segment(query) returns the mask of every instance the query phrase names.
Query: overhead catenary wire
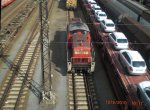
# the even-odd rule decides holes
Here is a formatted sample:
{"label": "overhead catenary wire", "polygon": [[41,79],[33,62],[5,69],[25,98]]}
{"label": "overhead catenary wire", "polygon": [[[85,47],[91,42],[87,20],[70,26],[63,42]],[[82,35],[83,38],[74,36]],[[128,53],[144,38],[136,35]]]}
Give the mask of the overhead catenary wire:
{"label": "overhead catenary wire", "polygon": [[[150,43],[146,43],[145,41],[145,43],[141,43],[135,42],[133,43],[129,42],[129,46],[130,44],[135,45],[135,44],[138,45],[145,45],[149,44],[150,46]],[[93,44],[114,44],[111,42],[90,42]],[[67,44],[69,42],[53,42],[50,44]],[[72,42],[75,43],[80,43],[78,42]],[[83,43],[87,43],[89,42],[85,42]],[[70,43],[71,43],[71,42],[70,41]]]}

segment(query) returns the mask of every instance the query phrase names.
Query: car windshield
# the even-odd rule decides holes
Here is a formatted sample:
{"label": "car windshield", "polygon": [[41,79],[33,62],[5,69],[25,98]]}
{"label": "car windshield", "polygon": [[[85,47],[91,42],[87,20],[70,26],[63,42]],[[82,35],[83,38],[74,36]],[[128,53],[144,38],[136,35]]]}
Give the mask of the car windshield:
{"label": "car windshield", "polygon": [[145,88],[145,91],[148,97],[150,98],[150,87],[146,87],[148,88]]}
{"label": "car windshield", "polygon": [[99,14],[99,16],[106,16],[106,14]]}
{"label": "car windshield", "polygon": [[109,23],[105,25],[109,27],[114,27],[114,24],[110,23]]}
{"label": "car windshield", "polygon": [[145,62],[143,61],[133,61],[132,63],[133,67],[145,67]]}
{"label": "car windshield", "polygon": [[127,43],[127,39],[117,39],[117,42],[120,43]]}
{"label": "car windshield", "polygon": [[101,10],[101,8],[95,8],[95,10]]}

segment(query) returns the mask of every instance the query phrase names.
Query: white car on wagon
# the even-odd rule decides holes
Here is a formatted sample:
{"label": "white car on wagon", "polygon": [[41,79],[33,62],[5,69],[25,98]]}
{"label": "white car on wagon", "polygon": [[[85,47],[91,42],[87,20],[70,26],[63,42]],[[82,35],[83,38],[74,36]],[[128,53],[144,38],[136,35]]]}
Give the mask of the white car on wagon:
{"label": "white car on wagon", "polygon": [[137,93],[140,99],[143,103],[146,109],[147,110],[149,110],[150,108],[150,81],[144,81],[140,82],[137,86]]}
{"label": "white car on wagon", "polygon": [[101,26],[102,29],[106,32],[114,32],[115,30],[115,26],[114,22],[110,19],[106,19],[104,20],[103,20],[100,22]]}
{"label": "white car on wagon", "polygon": [[102,11],[101,7],[97,5],[93,5],[92,8],[92,10],[94,14],[99,11]]}
{"label": "white car on wagon", "polygon": [[128,74],[135,75],[141,75],[146,73],[147,68],[146,64],[144,60],[138,51],[130,50],[120,50],[119,53],[119,59],[126,71],[130,73]]}
{"label": "white car on wagon", "polygon": [[96,20],[100,22],[101,21],[105,19],[107,19],[107,17],[106,13],[102,11],[99,11],[95,13],[95,18],[98,19]]}
{"label": "white car on wagon", "polygon": [[109,33],[109,35],[108,35],[110,43],[112,44],[115,49],[119,50],[124,49],[128,49],[128,40],[125,35],[121,32],[112,32],[114,33]]}
{"label": "white car on wagon", "polygon": [[96,1],[92,0],[91,0],[87,3],[91,6],[89,7],[94,7],[92,6],[97,5]]}

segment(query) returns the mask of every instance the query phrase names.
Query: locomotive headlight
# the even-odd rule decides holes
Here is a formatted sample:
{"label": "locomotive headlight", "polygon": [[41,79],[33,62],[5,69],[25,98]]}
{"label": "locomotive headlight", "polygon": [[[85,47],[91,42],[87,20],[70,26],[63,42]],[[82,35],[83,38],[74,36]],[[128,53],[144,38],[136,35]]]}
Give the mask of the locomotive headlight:
{"label": "locomotive headlight", "polygon": [[75,50],[74,53],[75,54],[79,54],[79,50]]}
{"label": "locomotive headlight", "polygon": [[88,54],[88,51],[84,51],[84,54]]}

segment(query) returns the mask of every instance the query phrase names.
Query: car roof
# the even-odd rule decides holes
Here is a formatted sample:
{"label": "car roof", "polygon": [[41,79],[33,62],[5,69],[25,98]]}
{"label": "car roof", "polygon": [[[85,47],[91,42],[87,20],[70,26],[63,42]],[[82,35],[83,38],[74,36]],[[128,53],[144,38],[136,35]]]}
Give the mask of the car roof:
{"label": "car roof", "polygon": [[88,0],[88,2],[94,1],[96,0]]}
{"label": "car roof", "polygon": [[96,1],[92,0],[89,2],[92,3],[96,3]]}
{"label": "car roof", "polygon": [[113,23],[114,25],[114,22],[110,19],[106,19],[104,20],[106,24],[109,23]]}
{"label": "car roof", "polygon": [[94,8],[102,8],[98,5],[94,5]]}
{"label": "car roof", "polygon": [[113,32],[113,33],[117,39],[127,39],[125,35],[121,32]]}
{"label": "car roof", "polygon": [[128,54],[132,61],[144,61],[144,60],[138,51],[132,50],[120,50],[120,52],[126,52]]}

